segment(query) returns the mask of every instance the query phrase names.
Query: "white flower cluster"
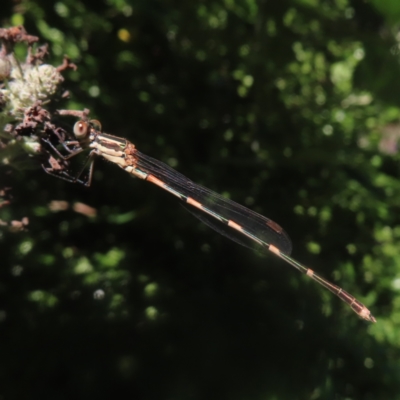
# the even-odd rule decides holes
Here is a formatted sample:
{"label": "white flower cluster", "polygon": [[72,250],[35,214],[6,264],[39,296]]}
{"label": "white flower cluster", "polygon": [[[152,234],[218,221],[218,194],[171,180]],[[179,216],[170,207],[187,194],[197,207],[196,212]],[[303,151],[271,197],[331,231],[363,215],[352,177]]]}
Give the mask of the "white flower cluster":
{"label": "white flower cluster", "polygon": [[31,107],[36,101],[40,100],[44,102],[54,95],[63,79],[62,75],[58,72],[56,68],[51,65],[45,64],[40,65],[18,64],[15,62],[11,62],[11,70],[9,80],[0,91],[0,96],[4,98],[2,101],[4,105],[3,112],[9,117],[13,117],[17,119],[21,119],[25,109]]}

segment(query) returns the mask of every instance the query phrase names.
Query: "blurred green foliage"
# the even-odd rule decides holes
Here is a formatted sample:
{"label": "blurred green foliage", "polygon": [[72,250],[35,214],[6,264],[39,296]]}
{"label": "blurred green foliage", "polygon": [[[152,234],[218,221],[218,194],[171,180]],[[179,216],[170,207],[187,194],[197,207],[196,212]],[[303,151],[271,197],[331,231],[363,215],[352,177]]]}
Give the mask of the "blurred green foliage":
{"label": "blurred green foliage", "polygon": [[[65,88],[71,92],[71,99],[61,107],[89,108],[107,132],[130,139],[141,151],[163,161],[195,180],[277,221],[289,232],[294,244],[293,256],[356,295],[370,308],[379,322],[373,326],[358,319],[342,302],[271,256],[259,256],[230,242],[192,218],[161,190],[134,179],[109,163],[97,162],[94,185],[88,190],[45,175],[41,169],[19,172],[0,167],[0,184],[12,187],[12,205],[0,208],[1,220],[30,218],[26,233],[0,233],[0,398],[49,398],[53,399],[129,397],[145,399],[400,399],[400,251],[399,110],[399,3],[394,1],[304,0],[277,2],[262,0],[216,0],[193,2],[172,0],[34,1],[22,0],[1,5],[1,26],[20,25],[50,44],[53,65],[60,64],[65,53],[80,67],[66,74]],[[92,218],[74,211],[74,206],[58,212],[48,206],[53,200],[88,204],[98,211]]]}

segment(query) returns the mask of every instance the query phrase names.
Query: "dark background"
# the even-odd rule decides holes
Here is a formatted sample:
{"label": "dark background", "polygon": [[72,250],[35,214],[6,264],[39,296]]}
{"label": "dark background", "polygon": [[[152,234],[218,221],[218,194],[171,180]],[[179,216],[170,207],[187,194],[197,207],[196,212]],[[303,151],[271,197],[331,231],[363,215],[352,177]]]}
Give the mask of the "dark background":
{"label": "dark background", "polygon": [[[150,184],[135,179],[109,163],[97,161],[94,183],[89,189],[52,178],[38,168],[20,170],[0,167],[0,183],[12,188],[13,204],[0,209],[1,220],[30,218],[26,232],[12,233],[3,228],[0,237],[0,399],[232,399],[400,399],[400,180],[398,147],[400,102],[399,29],[400,4],[396,1],[375,2],[306,0],[290,1],[238,0],[213,1],[123,0],[49,2],[43,1],[1,2],[0,21],[3,27],[23,24],[29,33],[50,44],[52,65],[59,65],[65,53],[80,67],[65,74],[64,86],[72,96],[62,107],[91,110],[91,117],[101,120],[105,132],[130,139],[142,152],[167,163],[194,180],[249,207],[281,224],[292,237],[294,257],[355,295],[368,306],[379,321],[374,325],[362,320],[334,296],[271,255],[260,256],[224,238],[194,219],[168,194]],[[97,216],[92,218],[72,210],[77,201],[97,209]],[[53,212],[48,204],[61,200],[72,205],[67,211]]]}

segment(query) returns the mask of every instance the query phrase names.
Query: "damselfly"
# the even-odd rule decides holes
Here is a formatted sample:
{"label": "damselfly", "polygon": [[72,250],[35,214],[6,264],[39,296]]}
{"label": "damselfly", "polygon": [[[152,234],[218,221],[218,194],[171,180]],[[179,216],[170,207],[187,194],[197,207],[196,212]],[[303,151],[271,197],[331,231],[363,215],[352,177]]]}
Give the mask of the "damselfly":
{"label": "damselfly", "polygon": [[75,141],[62,144],[66,147],[72,145],[73,149],[67,158],[72,157],[86,149],[91,149],[88,158],[88,165],[89,174],[86,180],[81,179],[83,170],[75,178],[63,169],[59,171],[44,167],[46,172],[71,182],[78,182],[90,187],[92,179],[94,159],[99,156],[117,165],[135,177],[148,181],[160,187],[178,198],[188,210],[203,222],[223,235],[240,244],[250,248],[249,243],[255,244],[261,249],[268,250],[333,293],[350,306],[354,312],[367,321],[377,322],[366,306],[359,301],[355,297],[336,285],[331,283],[317,274],[312,270],[290,257],[292,247],[290,239],[286,232],[275,222],[240,205],[206,188],[195,183],[165,164],[139,152],[134,145],[125,139],[101,132],[100,123],[93,120],[88,122],[81,120],[74,125]]}

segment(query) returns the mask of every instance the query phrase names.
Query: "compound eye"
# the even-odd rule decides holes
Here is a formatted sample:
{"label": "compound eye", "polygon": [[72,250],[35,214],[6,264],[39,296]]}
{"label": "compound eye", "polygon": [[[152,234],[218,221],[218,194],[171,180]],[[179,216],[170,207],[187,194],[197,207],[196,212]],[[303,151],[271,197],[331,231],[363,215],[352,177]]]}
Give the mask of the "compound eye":
{"label": "compound eye", "polygon": [[73,128],[73,132],[75,136],[78,140],[81,139],[83,139],[88,136],[90,130],[89,125],[89,124],[84,121],[79,121],[77,122],[76,122]]}
{"label": "compound eye", "polygon": [[97,131],[101,132],[102,129],[100,121],[96,120],[90,120],[89,122],[92,127]]}

